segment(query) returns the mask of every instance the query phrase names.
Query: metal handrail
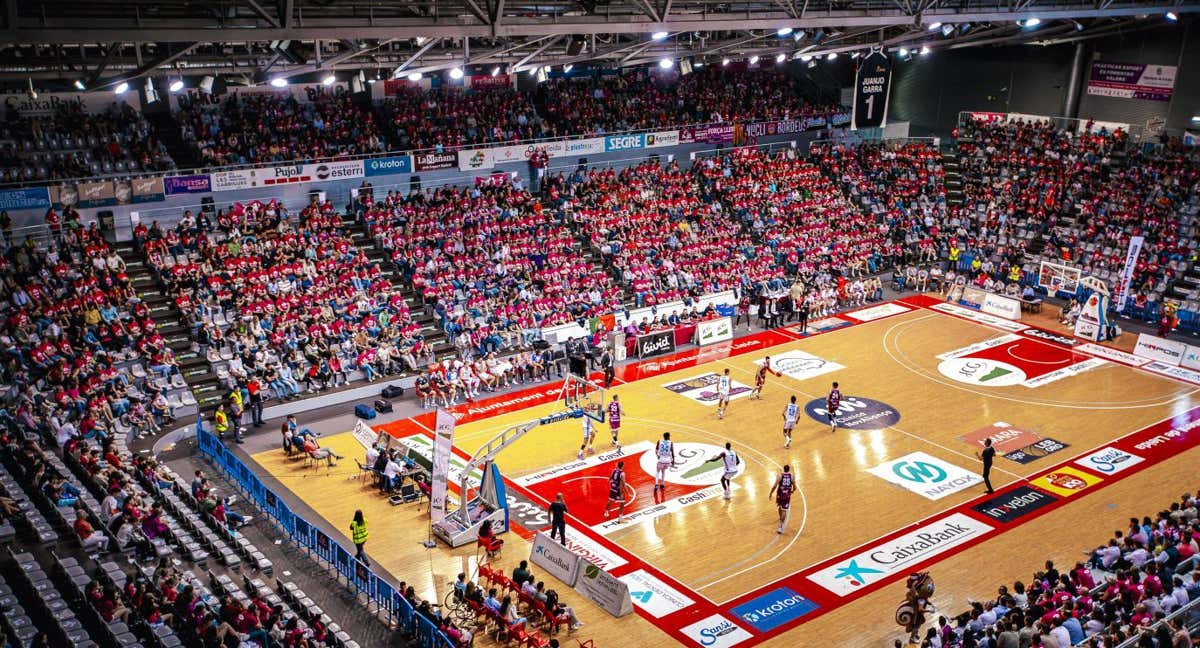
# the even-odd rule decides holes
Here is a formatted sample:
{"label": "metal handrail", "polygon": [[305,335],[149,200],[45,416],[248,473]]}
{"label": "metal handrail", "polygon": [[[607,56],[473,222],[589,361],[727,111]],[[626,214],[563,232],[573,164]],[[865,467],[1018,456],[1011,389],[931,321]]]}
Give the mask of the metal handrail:
{"label": "metal handrail", "polygon": [[[202,166],[185,169],[174,169],[164,172],[146,172],[38,180],[0,183],[0,189],[48,186],[89,181],[99,179],[122,179],[127,178],[180,176],[220,172],[268,168],[278,166],[324,163],[342,161],[365,160],[406,155],[416,156],[439,152],[436,147],[422,149],[394,150],[372,153],[338,155],[323,157],[237,165]],[[483,149],[522,145],[536,145],[554,142],[601,137],[623,136],[708,126],[719,122],[712,121],[659,126],[647,128],[601,133],[583,133],[553,137],[489,142],[444,148],[441,153],[454,153],[460,150]],[[780,121],[779,119],[756,119],[740,122],[746,124]],[[823,113],[827,117],[845,112],[844,107],[840,107]]]}

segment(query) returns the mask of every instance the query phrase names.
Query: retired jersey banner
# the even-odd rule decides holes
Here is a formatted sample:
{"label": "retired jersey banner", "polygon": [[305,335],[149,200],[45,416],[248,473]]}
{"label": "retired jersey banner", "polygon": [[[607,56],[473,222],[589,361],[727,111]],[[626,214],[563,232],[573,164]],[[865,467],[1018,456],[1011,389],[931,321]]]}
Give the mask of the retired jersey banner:
{"label": "retired jersey banner", "polygon": [[864,58],[858,70],[854,88],[855,92],[853,107],[852,129],[883,127],[886,123],[886,115],[890,90],[891,61],[883,51],[873,51]]}
{"label": "retired jersey banner", "polygon": [[1157,101],[1171,101],[1177,68],[1173,66],[1103,61],[1096,61],[1092,63],[1087,89],[1089,95]]}

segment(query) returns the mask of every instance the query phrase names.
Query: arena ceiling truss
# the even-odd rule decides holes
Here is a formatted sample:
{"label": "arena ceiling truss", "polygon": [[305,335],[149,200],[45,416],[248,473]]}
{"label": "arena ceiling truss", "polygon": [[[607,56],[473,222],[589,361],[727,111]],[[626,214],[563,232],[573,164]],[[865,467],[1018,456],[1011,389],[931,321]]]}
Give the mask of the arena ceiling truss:
{"label": "arena ceiling truss", "polygon": [[1183,20],[1200,9],[1200,0],[1158,1],[1114,0],[757,0],[263,0],[4,0],[0,41],[0,83],[103,89],[142,77],[219,75],[229,83],[259,84],[276,77],[288,78],[361,70],[372,78],[438,72],[463,66],[521,72],[547,66],[627,67],[669,60],[705,63],[761,57],[819,59],[881,46],[933,51],[973,46],[1070,42],[1160,26],[1167,20]]}

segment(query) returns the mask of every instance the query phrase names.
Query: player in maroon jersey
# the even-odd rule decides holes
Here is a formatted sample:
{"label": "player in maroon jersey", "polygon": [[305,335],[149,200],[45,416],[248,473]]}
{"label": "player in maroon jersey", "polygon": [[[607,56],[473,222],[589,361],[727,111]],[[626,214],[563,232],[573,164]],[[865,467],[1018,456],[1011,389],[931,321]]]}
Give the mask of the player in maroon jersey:
{"label": "player in maroon jersey", "polygon": [[833,382],[832,387],[827,397],[826,409],[828,413],[831,432],[836,432],[837,415],[842,397],[838,382]]}
{"label": "player in maroon jersey", "polygon": [[770,364],[770,358],[768,356],[763,358],[762,362],[757,371],[755,378],[755,386],[750,395],[751,398],[760,399],[762,398],[761,394],[766,381],[767,373],[774,373],[777,377],[782,375],[780,372],[772,368]]}
{"label": "player in maroon jersey", "polygon": [[621,448],[618,437],[621,423],[621,418],[623,414],[623,409],[619,403],[617,395],[613,395],[611,400],[607,407],[608,409],[608,418],[612,439],[612,445],[617,448]]}
{"label": "player in maroon jersey", "polygon": [[607,519],[613,502],[618,502],[618,523],[623,523],[623,512],[625,504],[624,488],[625,484],[624,461],[617,463],[617,468],[612,471],[609,480],[609,494],[604,513],[604,518]]}
{"label": "player in maroon jersey", "polygon": [[768,497],[774,496],[778,507],[779,523],[777,533],[782,534],[784,530],[788,517],[790,509],[790,498],[792,494],[796,489],[796,485],[794,476],[791,472],[790,465],[785,465],[782,472],[775,483],[772,487]]}

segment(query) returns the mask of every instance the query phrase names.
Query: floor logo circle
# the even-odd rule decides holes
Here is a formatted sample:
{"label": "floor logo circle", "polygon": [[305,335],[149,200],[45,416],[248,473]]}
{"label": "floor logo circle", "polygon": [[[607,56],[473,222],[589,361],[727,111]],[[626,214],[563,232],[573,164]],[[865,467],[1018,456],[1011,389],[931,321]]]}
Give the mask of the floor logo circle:
{"label": "floor logo circle", "polygon": [[1026,374],[1020,368],[1005,362],[982,358],[961,357],[944,359],[937,367],[941,374],[956,381],[972,385],[994,387],[1005,387],[1023,384],[1026,379]]}
{"label": "floor logo circle", "polygon": [[[674,468],[668,469],[665,476],[665,481],[674,484],[694,486],[707,486],[719,484],[724,471],[724,461],[708,461],[724,452],[723,448],[711,444],[691,442],[674,442],[674,448],[676,464]],[[643,452],[639,459],[639,464],[643,471],[651,475],[656,475],[657,459],[655,449]],[[738,475],[743,472],[746,464],[743,458],[737,469]]]}
{"label": "floor logo circle", "polygon": [[[837,424],[839,428],[852,429],[881,429],[897,424],[901,418],[897,409],[883,402],[868,398],[855,396],[847,396],[842,399],[837,415]],[[805,410],[809,417],[824,424],[830,423],[825,398],[819,398],[806,403]]]}

